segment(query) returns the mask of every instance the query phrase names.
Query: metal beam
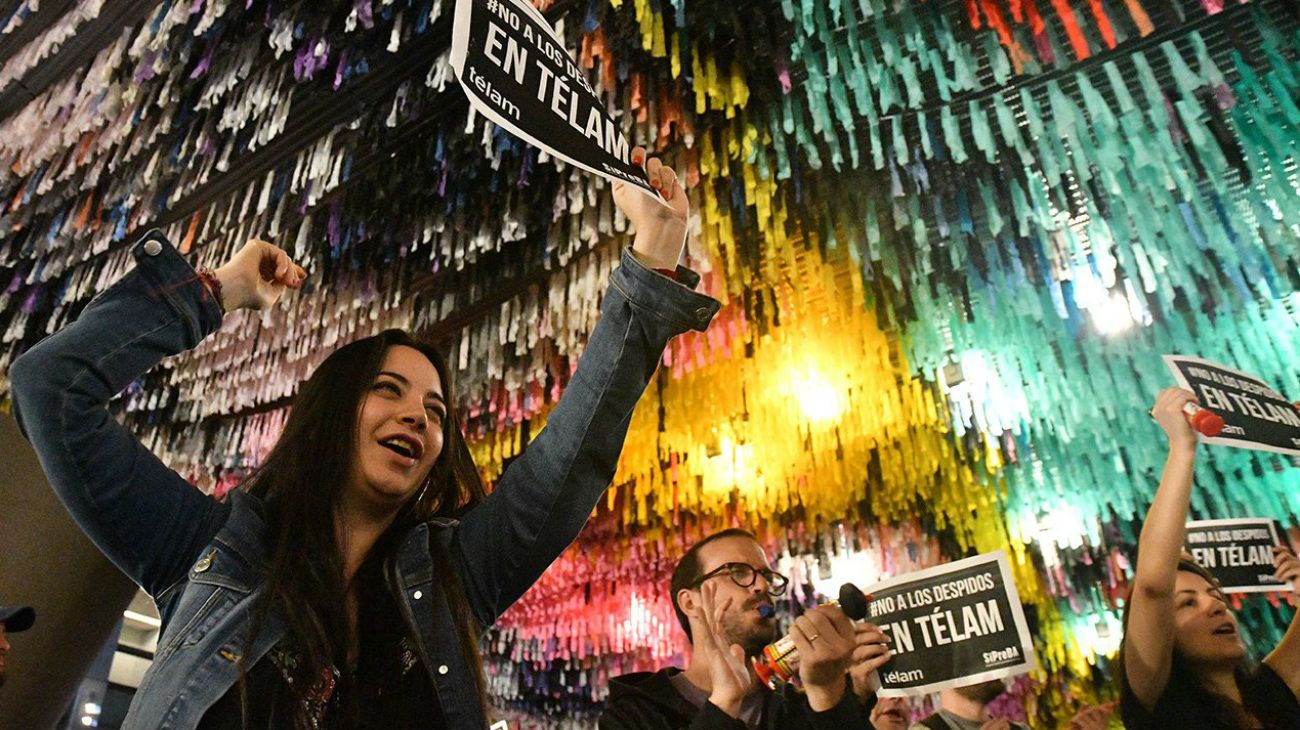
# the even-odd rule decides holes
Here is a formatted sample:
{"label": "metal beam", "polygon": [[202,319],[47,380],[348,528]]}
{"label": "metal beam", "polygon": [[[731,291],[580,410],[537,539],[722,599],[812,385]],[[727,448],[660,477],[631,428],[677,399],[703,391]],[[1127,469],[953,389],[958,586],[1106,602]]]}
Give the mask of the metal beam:
{"label": "metal beam", "polygon": [[73,38],[63,45],[53,58],[47,59],[0,95],[0,120],[10,117],[46,90],[70,74],[86,67],[99,52],[116,40],[125,29],[140,24],[157,5],[156,0],[133,0],[126,2],[106,2],[105,12],[80,28]]}
{"label": "metal beam", "polygon": [[[50,27],[70,9],[74,6],[76,0],[45,0],[37,12],[30,15],[21,27],[2,37],[4,42],[0,44],[0,66]],[[8,18],[25,0],[12,0],[12,2],[0,3],[0,19]]]}

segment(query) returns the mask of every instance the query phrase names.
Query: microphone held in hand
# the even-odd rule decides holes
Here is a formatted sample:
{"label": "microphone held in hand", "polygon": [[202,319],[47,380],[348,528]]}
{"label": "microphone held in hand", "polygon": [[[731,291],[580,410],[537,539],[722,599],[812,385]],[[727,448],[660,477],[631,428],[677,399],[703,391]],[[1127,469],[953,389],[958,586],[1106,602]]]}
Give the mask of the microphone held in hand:
{"label": "microphone held in hand", "polygon": [[[780,682],[790,682],[795,675],[794,661],[799,654],[792,639],[788,635],[766,646],[759,655],[751,659],[753,667],[760,680],[771,689],[776,689]],[[851,620],[858,621],[866,618],[868,598],[862,591],[852,584],[846,583],[840,589],[838,601],[831,601],[830,605],[838,605]],[[762,618],[772,618],[775,614],[775,609],[771,605],[763,604],[757,609]]]}

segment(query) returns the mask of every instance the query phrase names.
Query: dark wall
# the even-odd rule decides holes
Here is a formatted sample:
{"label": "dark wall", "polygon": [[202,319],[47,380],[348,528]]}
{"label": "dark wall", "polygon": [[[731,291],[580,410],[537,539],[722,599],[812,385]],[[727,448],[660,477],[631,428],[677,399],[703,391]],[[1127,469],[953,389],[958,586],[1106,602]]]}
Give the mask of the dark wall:
{"label": "dark wall", "polygon": [[98,552],[72,521],[45,480],[36,457],[10,415],[0,413],[0,603],[30,605],[37,610],[37,622],[30,631],[9,635],[13,646],[8,659],[8,681],[0,691],[0,730],[45,730],[53,728],[75,694],[79,682],[114,629],[136,587]]}

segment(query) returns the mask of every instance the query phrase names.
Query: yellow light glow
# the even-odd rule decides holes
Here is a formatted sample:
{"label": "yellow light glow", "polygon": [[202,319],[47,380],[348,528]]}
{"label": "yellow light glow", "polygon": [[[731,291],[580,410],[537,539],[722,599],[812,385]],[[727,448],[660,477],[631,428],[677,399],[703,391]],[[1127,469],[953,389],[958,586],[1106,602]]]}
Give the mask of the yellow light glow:
{"label": "yellow light glow", "polygon": [[708,457],[704,475],[704,483],[714,491],[728,493],[734,488],[749,489],[758,477],[755,468],[753,449],[752,444],[737,444],[728,436],[724,436],[720,441],[718,454]]}
{"label": "yellow light glow", "polygon": [[819,372],[810,369],[794,382],[793,392],[805,417],[813,424],[823,424],[837,420],[844,409],[844,398]]}

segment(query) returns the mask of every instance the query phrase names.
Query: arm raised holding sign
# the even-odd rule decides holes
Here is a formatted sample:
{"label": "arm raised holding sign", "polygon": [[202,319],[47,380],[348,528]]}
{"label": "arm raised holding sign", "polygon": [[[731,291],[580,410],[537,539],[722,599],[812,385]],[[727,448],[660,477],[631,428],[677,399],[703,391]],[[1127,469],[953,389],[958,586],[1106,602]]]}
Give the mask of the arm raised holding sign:
{"label": "arm raised holding sign", "polygon": [[1122,670],[1136,698],[1146,709],[1153,709],[1168,683],[1175,637],[1167,630],[1173,611],[1179,561],[1185,536],[1185,525],[1189,507],[1197,442],[1195,433],[1182,415],[1183,404],[1196,401],[1192,392],[1171,388],[1161,392],[1151,413],[1168,437],[1169,451],[1160,483],[1140,534],[1136,572],[1129,599]]}
{"label": "arm raised holding sign", "polygon": [[[60,499],[99,549],[157,600],[164,619],[159,651],[124,723],[129,727],[246,727],[338,725],[363,714],[373,727],[484,728],[488,724],[477,637],[528,589],[577,536],[614,475],[632,414],[671,339],[689,330],[704,331],[721,304],[693,290],[699,277],[679,266],[660,274],[649,269],[674,266],[684,242],[688,205],[672,171],[654,161],[649,170],[664,201],[618,199],[637,231],[632,253],[623,253],[601,301],[601,315],[546,426],[486,495],[458,424],[450,367],[435,347],[397,329],[349,342],[328,356],[300,386],[279,440],[244,486],[221,504],[192,488],[111,416],[110,401],[163,359],[199,345],[232,309],[266,310],[307,274],[274,244],[253,240],[216,272],[196,271],[161,234],[153,231],[132,248],[137,267],[98,296],[71,324],[16,358],[10,371],[15,412]],[[386,700],[372,703],[370,691],[331,693],[337,677],[346,677],[343,687],[367,686]]]}
{"label": "arm raised holding sign", "polygon": [[[659,203],[627,183],[615,181],[612,186],[615,201],[637,228],[632,250],[643,264],[656,270],[674,270],[683,249],[689,210],[688,199],[673,169],[652,158],[645,165],[645,171],[651,186],[658,191],[664,202]],[[639,146],[632,148],[633,164],[641,165],[646,157],[646,150]]]}
{"label": "arm raised holding sign", "polygon": [[[1278,674],[1296,696],[1300,699],[1300,611],[1293,615],[1289,628],[1276,648],[1263,661]],[[1290,584],[1289,601],[1293,607],[1300,603],[1300,561],[1294,551],[1277,545],[1274,550],[1275,578]]]}
{"label": "arm raised holding sign", "polygon": [[1124,637],[1120,653],[1121,713],[1126,727],[1136,730],[1161,727],[1223,727],[1228,728],[1293,727],[1300,717],[1296,666],[1300,666],[1300,643],[1295,624],[1259,670],[1250,674],[1245,668],[1246,648],[1220,586],[1207,569],[1184,556],[1183,549],[1198,439],[1182,413],[1185,405],[1196,400],[1190,391],[1173,388],[1160,392],[1151,413],[1168,438],[1169,451],[1156,494],[1140,533],[1136,571],[1124,617]]}

